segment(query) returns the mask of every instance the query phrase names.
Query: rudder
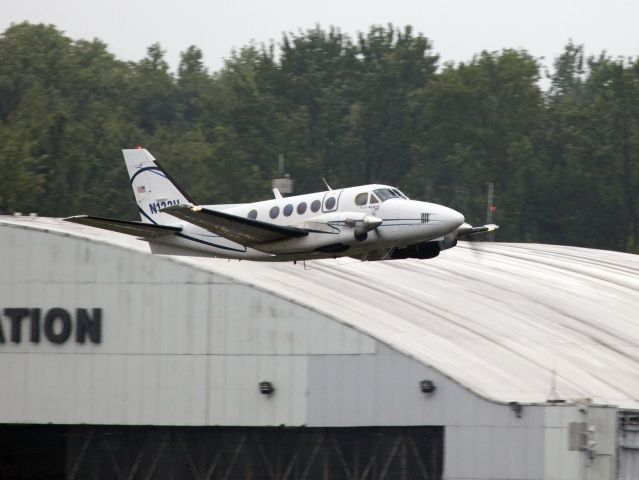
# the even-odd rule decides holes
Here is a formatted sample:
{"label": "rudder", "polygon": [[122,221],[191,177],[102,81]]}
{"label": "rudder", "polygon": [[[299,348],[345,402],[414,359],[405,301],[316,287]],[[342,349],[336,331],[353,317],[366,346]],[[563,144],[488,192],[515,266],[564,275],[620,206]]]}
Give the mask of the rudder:
{"label": "rudder", "polygon": [[164,225],[170,225],[176,222],[176,218],[159,211],[163,208],[173,205],[194,203],[185,191],[181,189],[151,154],[148,150],[141,148],[122,150],[137,205],[143,222]]}

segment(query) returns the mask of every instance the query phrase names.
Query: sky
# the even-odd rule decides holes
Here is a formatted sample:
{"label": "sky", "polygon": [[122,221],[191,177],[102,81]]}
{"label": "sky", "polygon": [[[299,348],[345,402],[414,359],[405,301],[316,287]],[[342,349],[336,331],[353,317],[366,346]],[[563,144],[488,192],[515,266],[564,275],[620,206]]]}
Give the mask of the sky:
{"label": "sky", "polygon": [[234,48],[240,48],[252,41],[259,43],[280,40],[283,32],[296,32],[319,25],[324,28],[334,26],[351,35],[368,30],[371,25],[410,25],[430,39],[442,63],[467,61],[482,50],[495,51],[504,48],[523,48],[549,66],[569,40],[585,45],[587,54],[599,54],[604,50],[612,56],[635,57],[639,55],[639,0],[395,0],[322,0],[318,1],[290,0],[251,1],[247,0],[183,0],[177,1],[151,0],[0,0],[0,33],[11,24],[23,21],[54,24],[72,39],[89,39],[98,38],[108,44],[110,51],[122,60],[139,60],[145,56],[147,47],[157,41],[166,52],[166,59],[175,71],[181,53],[193,44],[203,51],[205,64],[212,71],[219,70]]}

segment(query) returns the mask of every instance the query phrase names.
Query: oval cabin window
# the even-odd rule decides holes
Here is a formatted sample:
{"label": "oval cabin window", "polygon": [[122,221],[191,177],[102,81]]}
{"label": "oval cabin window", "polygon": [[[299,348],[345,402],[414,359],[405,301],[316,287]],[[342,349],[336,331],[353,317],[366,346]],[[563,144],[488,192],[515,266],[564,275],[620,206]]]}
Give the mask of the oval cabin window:
{"label": "oval cabin window", "polygon": [[288,204],[284,207],[283,212],[284,216],[290,216],[292,213],[294,208],[292,204]]}

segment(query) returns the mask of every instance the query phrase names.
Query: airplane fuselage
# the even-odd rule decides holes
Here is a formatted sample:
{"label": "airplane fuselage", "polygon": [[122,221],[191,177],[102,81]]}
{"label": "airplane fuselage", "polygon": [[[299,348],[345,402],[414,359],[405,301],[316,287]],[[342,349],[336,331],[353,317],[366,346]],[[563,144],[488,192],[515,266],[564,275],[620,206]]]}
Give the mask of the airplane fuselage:
{"label": "airplane fuselage", "polygon": [[[191,254],[240,259],[268,261],[297,260],[351,256],[366,259],[368,255],[383,256],[389,249],[435,240],[453,232],[464,223],[463,215],[447,207],[431,203],[410,200],[398,190],[386,185],[372,184],[367,185],[274,199],[253,203],[229,205],[201,205],[206,209],[220,211],[241,217],[284,226],[293,226],[309,230],[308,235],[247,247],[201,228],[181,221],[160,210],[165,206],[161,204],[149,209],[151,220],[155,223],[183,227],[182,233],[176,236],[152,241],[152,248],[157,254],[167,247],[192,250]],[[170,205],[177,203],[177,199],[165,199],[164,203]],[[374,227],[365,225],[366,221],[377,223]]]}
{"label": "airplane fuselage", "polygon": [[169,175],[145,148],[122,150],[141,221],[133,221],[85,215],[69,217],[67,221],[135,236],[148,242],[153,253],[213,257],[262,261],[294,261],[347,256],[363,260],[379,260],[413,258],[424,259],[436,257],[440,251],[455,246],[458,239],[497,229],[496,225],[473,227],[465,223],[462,214],[450,208],[432,203],[411,200],[393,186],[372,184],[286,197],[274,189],[274,199],[252,203],[216,205],[198,205]]}

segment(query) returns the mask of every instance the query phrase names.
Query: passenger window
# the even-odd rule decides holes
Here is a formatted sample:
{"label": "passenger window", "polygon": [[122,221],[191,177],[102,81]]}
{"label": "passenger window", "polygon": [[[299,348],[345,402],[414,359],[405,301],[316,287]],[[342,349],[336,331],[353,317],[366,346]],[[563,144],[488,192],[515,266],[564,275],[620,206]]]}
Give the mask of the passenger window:
{"label": "passenger window", "polygon": [[374,194],[371,194],[370,197],[370,202],[371,204],[378,203],[380,202]]}
{"label": "passenger window", "polygon": [[274,219],[279,215],[280,210],[278,206],[275,206],[271,208],[270,213],[269,213],[271,218]]}
{"label": "passenger window", "polygon": [[359,194],[355,197],[355,201],[356,205],[361,206],[366,205],[368,197],[368,193],[364,192]]}
{"label": "passenger window", "polygon": [[301,215],[305,213],[307,209],[307,205],[306,202],[301,202],[297,207],[297,213]]}
{"label": "passenger window", "polygon": [[329,197],[325,202],[325,209],[327,210],[331,210],[335,207],[336,201],[334,197]]}
{"label": "passenger window", "polygon": [[321,203],[319,200],[314,200],[311,205],[311,210],[312,212],[316,212],[320,209]]}
{"label": "passenger window", "polygon": [[288,217],[289,216],[292,214],[294,208],[292,204],[288,204],[284,207],[283,212],[283,214]]}
{"label": "passenger window", "polygon": [[257,212],[256,210],[252,210],[248,213],[247,217],[250,219],[256,219],[257,217]]}

